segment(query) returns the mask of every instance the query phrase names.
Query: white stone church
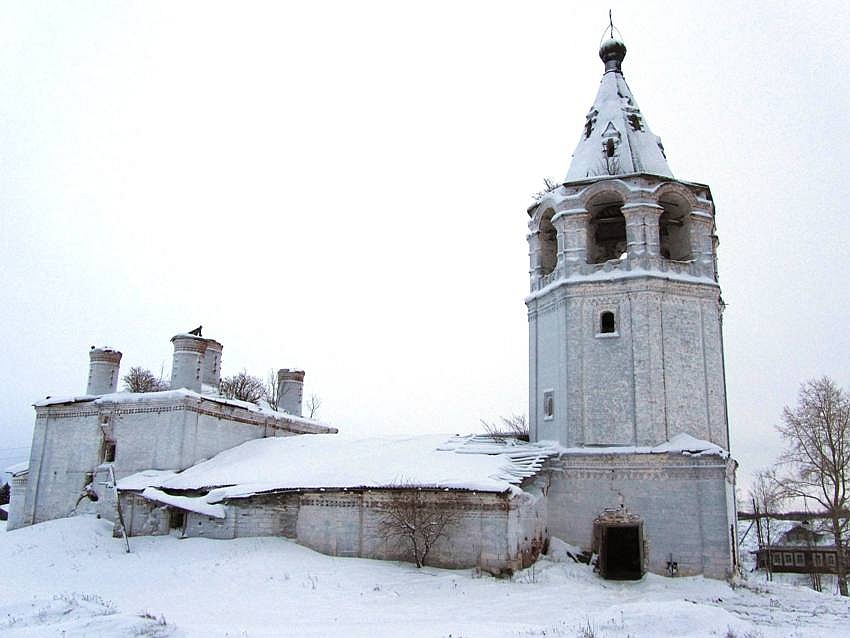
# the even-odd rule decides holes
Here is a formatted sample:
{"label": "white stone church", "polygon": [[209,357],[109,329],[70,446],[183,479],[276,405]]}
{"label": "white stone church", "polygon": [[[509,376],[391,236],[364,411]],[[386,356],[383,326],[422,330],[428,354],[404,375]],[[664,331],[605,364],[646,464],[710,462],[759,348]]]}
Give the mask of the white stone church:
{"label": "white stone church", "polygon": [[407,560],[406,549],[378,531],[392,505],[410,497],[451,515],[428,560],[432,565],[509,573],[531,564],[555,537],[596,555],[599,572],[608,578],[638,578],[645,572],[728,578],[736,569],[735,461],[730,457],[721,328],[723,307],[717,275],[714,207],[708,186],[674,178],[661,145],[635,101],[621,71],[627,47],[619,40],[607,39],[598,52],[605,66],[598,94],[589,112],[564,183],[551,188],[530,208],[529,383],[529,443],[504,438],[411,436],[377,440],[355,439],[301,415],[302,371],[281,369],[279,409],[226,399],[218,393],[223,345],[196,333],[175,335],[171,390],[138,394],[117,391],[121,353],[109,348],[92,349],[87,394],[38,402],[30,465],[15,472],[8,530],[82,512],[94,512],[116,522],[116,529],[130,535],[177,534],[221,539],[278,534],[327,554]]}

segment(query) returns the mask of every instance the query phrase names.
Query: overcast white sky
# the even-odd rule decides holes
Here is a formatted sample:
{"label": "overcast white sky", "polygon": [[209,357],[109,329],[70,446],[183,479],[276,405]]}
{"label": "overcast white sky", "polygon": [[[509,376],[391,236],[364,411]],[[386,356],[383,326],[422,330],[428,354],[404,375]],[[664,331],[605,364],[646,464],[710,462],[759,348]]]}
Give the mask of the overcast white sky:
{"label": "overcast white sky", "polygon": [[603,70],[596,53],[610,6],[628,48],[625,76],[654,132],[661,136],[675,176],[709,184],[716,200],[721,281],[727,306],[724,329],[733,450],[745,474],[771,463],[780,446],[772,427],[806,378],[827,374],[850,387],[847,264],[850,132],[850,56],[846,33],[850,15],[846,3],[634,2],[432,2],[369,2],[264,3],[62,2],[0,4],[0,453],[0,463],[30,442],[34,401],[44,396],[85,392],[89,345],[112,345],[124,352],[123,371],[134,365],[170,369],[172,334],[198,326],[224,344],[224,374],[296,366],[307,369],[306,389],[323,397],[320,417],[352,432],[469,432],[483,419],[527,411],[527,207],[545,176],[563,178]]}

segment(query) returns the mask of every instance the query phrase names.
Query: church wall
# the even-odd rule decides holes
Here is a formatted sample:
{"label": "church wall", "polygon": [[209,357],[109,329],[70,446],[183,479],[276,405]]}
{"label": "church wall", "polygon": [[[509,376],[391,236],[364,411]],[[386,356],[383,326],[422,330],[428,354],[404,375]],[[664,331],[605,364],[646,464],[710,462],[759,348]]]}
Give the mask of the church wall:
{"label": "church wall", "polygon": [[12,477],[10,484],[10,498],[7,525],[7,530],[12,530],[27,525],[24,507],[26,495],[28,476],[27,472],[20,475]]}
{"label": "church wall", "polygon": [[[683,431],[728,449],[720,319],[719,290],[714,286],[669,281],[651,276],[566,285],[529,304],[531,369],[532,430],[535,440],[557,440],[567,447],[590,445],[627,445],[654,446]],[[551,389],[555,397],[555,416],[548,421],[542,412],[545,393]],[[600,332],[601,313],[613,312],[617,324],[613,333]]]}
{"label": "church wall", "polygon": [[233,520],[233,537],[264,536],[282,536],[288,538],[296,538],[297,532],[297,524],[300,508],[300,494],[294,492],[290,493],[256,495],[248,499],[237,499],[227,502],[227,517]]}
{"label": "church wall", "polygon": [[[532,357],[537,387],[535,395],[533,413],[537,414],[537,440],[561,440],[565,435],[565,417],[567,406],[567,397],[559,388],[559,381],[561,373],[557,354],[565,348],[560,333],[558,308],[550,306],[537,315],[536,320],[538,340],[532,344]],[[553,391],[554,405],[554,418],[548,419],[544,417],[543,409],[544,393],[549,390]]]}
{"label": "church wall", "polygon": [[150,536],[167,535],[169,531],[169,508],[162,504],[146,499],[135,493],[123,492],[120,497],[121,501],[122,514],[126,528],[127,536]]}
{"label": "church wall", "polygon": [[518,556],[522,568],[528,567],[536,561],[543,549],[549,537],[547,500],[543,491],[536,486],[528,485],[524,493],[514,498],[518,506],[513,509],[509,518],[509,530],[508,545],[514,555]]}
{"label": "church wall", "polygon": [[[224,520],[188,511],[182,536],[220,539],[261,536],[279,536],[296,539],[302,545],[329,555],[406,561],[410,559],[407,548],[395,540],[387,538],[380,528],[387,505],[413,492],[406,490],[373,490],[369,491],[290,492],[258,495],[226,501]],[[429,565],[451,568],[479,567],[493,573],[511,572],[531,564],[537,559],[546,538],[546,502],[541,490],[531,487],[531,492],[518,495],[449,491],[417,492],[418,496],[450,512],[454,520],[447,526],[445,536],[436,542],[426,560]],[[122,515],[130,536],[169,534],[170,507],[148,500],[133,492],[121,492]]]}
{"label": "church wall", "polygon": [[225,519],[216,518],[194,512],[187,512],[182,536],[227,540],[240,537],[256,536],[258,534],[242,533],[237,532],[239,519],[231,509]]}
{"label": "church wall", "polygon": [[[114,493],[103,484],[110,480],[110,464],[117,480],[139,471],[149,469],[184,469],[244,442],[265,436],[287,436],[296,434],[245,409],[210,401],[183,398],[139,401],[132,398],[124,402],[58,404],[38,407],[31,454],[29,476],[22,500],[16,499],[15,508],[19,515],[7,528],[14,528],[83,512],[97,512],[110,520],[114,520],[115,510]],[[92,481],[99,500],[96,504],[87,499],[77,502],[87,484]],[[114,463],[104,463],[104,443],[107,439],[114,442]]]}
{"label": "church wall", "polygon": [[705,374],[707,380],[723,379],[722,383],[707,383],[707,403],[708,425],[710,433],[708,440],[716,443],[726,450],[730,450],[725,381],[725,369],[723,356],[722,319],[719,294],[718,290],[717,297],[703,300],[701,308],[702,326],[702,335],[705,353]]}
{"label": "church wall", "polygon": [[[567,378],[567,385],[578,384],[582,389],[583,411],[583,433],[581,445],[627,445],[635,443],[633,383],[632,318],[627,298],[621,293],[581,297],[577,310],[567,321],[577,322],[581,330],[579,343],[581,350],[581,369],[576,371],[576,376]],[[608,334],[600,333],[600,315],[606,311],[613,312],[616,319],[616,332]]]}
{"label": "church wall", "polygon": [[116,477],[120,478],[145,469],[169,469],[182,470],[225,450],[250,440],[262,437],[267,431],[263,424],[244,423],[194,410],[181,409],[178,404],[145,411],[126,413],[120,410],[111,419],[116,444],[115,461]]}
{"label": "church wall", "polygon": [[666,416],[668,437],[680,432],[686,432],[700,439],[708,439],[710,435],[708,429],[705,366],[702,337],[702,322],[699,303],[690,298],[665,296],[662,302],[662,317],[664,384],[666,396]]}
{"label": "church wall", "polygon": [[171,406],[150,407],[150,411],[126,413],[122,410],[117,410],[110,418],[112,437],[115,442],[115,459],[114,468],[117,480],[139,471],[146,469],[183,469],[181,462],[185,453],[185,440],[187,431],[193,424],[196,415]]}
{"label": "church wall", "polygon": [[101,459],[101,435],[96,411],[86,407],[68,411],[66,418],[56,418],[56,411],[38,408],[31,453],[29,475],[22,517],[24,524],[31,524],[71,515],[78,498],[92,478],[95,470]]}
{"label": "church wall", "polygon": [[643,518],[649,571],[665,575],[668,560],[677,561],[680,575],[703,575],[715,578],[727,578],[731,572],[732,540],[729,529],[734,523],[734,502],[730,488],[733,462],[716,457],[692,457],[664,454],[624,454],[610,455],[570,454],[547,463],[548,470],[535,479],[538,484],[548,483],[548,534],[588,550],[592,549],[592,522],[605,508],[616,509],[622,504],[631,513]]}
{"label": "church wall", "polygon": [[[429,565],[451,568],[479,567],[494,573],[516,570],[522,566],[524,556],[530,556],[542,543],[546,517],[538,510],[543,505],[539,499],[515,499],[505,495],[488,493],[434,492],[424,496],[452,512],[455,519],[448,525],[446,535],[436,542],[427,559]],[[378,490],[359,493],[343,492],[305,494],[301,500],[297,528],[297,538],[299,543],[325,554],[392,560],[410,560],[406,548],[395,541],[386,539],[380,530],[383,508],[393,499],[404,497],[405,491]]]}

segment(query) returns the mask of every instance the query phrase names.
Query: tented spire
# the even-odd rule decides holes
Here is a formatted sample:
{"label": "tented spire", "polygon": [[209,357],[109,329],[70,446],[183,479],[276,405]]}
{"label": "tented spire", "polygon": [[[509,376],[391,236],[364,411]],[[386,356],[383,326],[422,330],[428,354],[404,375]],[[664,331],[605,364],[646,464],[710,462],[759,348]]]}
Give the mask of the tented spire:
{"label": "tented spire", "polygon": [[669,177],[673,176],[666,159],[660,139],[651,132],[622,74],[622,62],[626,54],[626,47],[621,40],[614,38],[614,28],[600,46],[599,55],[606,66],[597,96],[586,118],[585,126],[566,177],[567,182],[593,177],[644,172]]}

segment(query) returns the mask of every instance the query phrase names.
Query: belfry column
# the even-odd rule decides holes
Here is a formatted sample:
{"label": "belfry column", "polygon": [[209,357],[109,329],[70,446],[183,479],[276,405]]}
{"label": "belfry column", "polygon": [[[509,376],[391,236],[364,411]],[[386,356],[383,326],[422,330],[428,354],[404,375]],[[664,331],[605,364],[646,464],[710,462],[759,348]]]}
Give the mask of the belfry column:
{"label": "belfry column", "polygon": [[639,257],[647,254],[656,257],[659,253],[659,219],[663,211],[662,207],[654,202],[644,201],[628,202],[621,208],[626,221],[628,251],[629,257]]}
{"label": "belfry column", "polygon": [[715,238],[713,234],[714,222],[712,215],[708,212],[697,209],[691,212],[689,222],[689,241],[692,248],[693,258],[699,265],[700,269],[704,275],[716,277],[715,266]]}
{"label": "belfry column", "polygon": [[587,209],[581,207],[567,210],[557,214],[552,221],[558,232],[559,240],[559,262],[563,263],[567,274],[575,270],[578,265],[586,263],[587,259],[587,227],[589,215]]}

